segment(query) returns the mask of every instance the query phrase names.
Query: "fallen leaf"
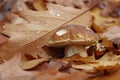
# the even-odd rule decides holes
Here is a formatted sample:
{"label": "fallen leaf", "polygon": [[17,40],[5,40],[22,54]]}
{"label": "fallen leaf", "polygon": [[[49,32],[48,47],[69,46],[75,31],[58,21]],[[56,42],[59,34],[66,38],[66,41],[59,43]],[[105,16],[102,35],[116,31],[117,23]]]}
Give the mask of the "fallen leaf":
{"label": "fallen leaf", "polygon": [[77,8],[81,9],[84,8],[90,7],[98,1],[99,0],[91,0],[93,1],[89,0],[90,1],[82,0],[75,0],[77,1],[71,0],[46,0],[49,2],[54,3],[65,6]]}
{"label": "fallen leaf", "polygon": [[[108,17],[109,16],[117,18],[120,17],[119,14],[119,10],[120,6],[119,8],[120,4],[120,0],[113,0],[115,1],[111,0],[104,0],[106,1],[102,1],[99,5],[99,6],[101,9],[101,15],[105,17]],[[111,5],[112,5],[112,6],[111,7]]]}
{"label": "fallen leaf", "polygon": [[108,72],[109,73],[116,71],[118,71],[120,68],[120,61],[119,63],[120,59],[120,56],[116,56],[118,55],[111,53],[113,52],[109,52],[110,53],[103,54],[105,55],[100,58],[101,59],[95,60],[94,59],[91,63],[83,64],[77,65],[79,64],[73,64],[72,66],[73,68],[82,70],[92,73],[97,73],[104,74],[105,72],[104,71]]}
{"label": "fallen leaf", "polygon": [[[47,67],[44,66],[44,69],[34,72],[36,71],[23,71],[20,67],[20,56],[19,54],[15,56],[10,60],[0,65],[0,79],[3,80],[24,80],[22,79],[27,80],[41,80],[39,79],[48,80],[52,80],[50,79],[55,80],[59,79],[64,80],[74,80],[81,79],[79,80],[87,79],[92,76],[94,76],[89,74],[88,74],[82,71],[75,70],[71,69],[70,72],[71,73],[61,72],[59,70],[62,66],[63,65],[67,64],[63,62],[62,62],[59,60],[55,60],[51,61],[46,65]],[[14,65],[13,63],[14,61]],[[9,67],[10,66],[12,67]]]}
{"label": "fallen leaf", "polygon": [[8,41],[8,37],[3,34],[0,33],[0,45],[1,45],[7,42]]}
{"label": "fallen leaf", "polygon": [[113,47],[113,43],[109,40],[107,39],[109,38],[103,38],[102,41],[102,45],[106,47]]}
{"label": "fallen leaf", "polygon": [[61,60],[66,61],[73,64],[84,64],[91,63],[93,61],[93,57],[92,56],[86,57],[81,57],[81,56],[77,54],[75,55],[74,55],[70,57],[65,57]]}
{"label": "fallen leaf", "polygon": [[120,80],[120,75],[119,77],[120,71],[118,71],[111,73],[111,74],[99,76],[94,78],[88,80]]}
{"label": "fallen leaf", "polygon": [[118,26],[113,26],[109,27],[106,31],[101,34],[101,38],[106,38],[114,43],[120,43],[119,39],[120,37],[119,33],[120,31],[120,27]]}
{"label": "fallen leaf", "polygon": [[[60,26],[64,23],[68,21],[76,16],[81,13],[85,12],[87,10],[82,10],[74,9],[67,7],[60,6],[58,5],[48,4],[49,9],[47,10],[49,11],[34,11],[30,10],[22,11],[17,14],[12,13],[14,14],[9,15],[9,17],[10,21],[12,22],[5,25],[4,24],[4,28],[2,32],[7,35],[11,37],[10,38],[8,42],[0,47],[0,52],[1,52],[0,56],[5,58],[7,54],[12,53],[16,50],[24,45],[36,40],[37,39],[48,33],[50,31],[51,31]],[[75,19],[75,20],[68,24],[73,24],[84,25],[88,27],[91,27],[92,21],[92,17],[90,13],[88,12]],[[37,54],[40,52],[37,49],[39,49],[40,48],[39,46],[42,45],[41,42],[45,42],[43,40],[39,42],[39,44],[37,48],[30,52],[29,54]],[[42,52],[40,55],[43,57],[43,56]],[[34,46],[32,43],[31,47]],[[34,51],[36,52],[32,52]],[[46,57],[48,57],[47,55]],[[49,37],[48,38],[49,40]],[[45,58],[45,55],[44,56]]]}
{"label": "fallen leaf", "polygon": [[107,51],[104,45],[100,43],[97,43],[96,46],[96,50],[94,51],[94,55],[95,59],[99,59],[100,58],[105,54],[107,53]]}
{"label": "fallen leaf", "polygon": [[22,70],[20,67],[21,60],[19,59],[21,59],[21,55],[19,54],[16,55],[11,59],[10,60],[5,62],[0,65],[0,76],[1,80],[11,80],[9,79],[13,80],[11,79],[17,79],[18,78],[19,80],[19,77],[29,77],[29,79],[36,75],[38,73],[34,72],[30,71],[32,72],[30,72]]}
{"label": "fallen leaf", "polygon": [[[42,62],[47,61],[52,56],[48,53],[56,53],[53,48],[50,50],[45,48],[49,39],[55,30],[65,23],[72,19],[80,13],[82,13],[88,9],[83,10],[85,9],[79,10],[70,8],[57,5],[49,4],[48,3],[47,9],[48,7],[48,11],[34,11],[26,9],[23,11],[17,13],[13,13],[9,16],[10,22],[5,25],[2,32],[10,37],[9,41],[0,48],[0,52],[1,52],[0,56],[4,57],[4,58],[9,56],[11,55],[18,54],[10,60],[5,62],[4,63],[0,65],[0,79],[7,80],[43,80],[86,80],[86,79],[90,80],[89,78],[96,75],[97,74],[86,74],[84,70],[82,71],[81,69],[92,70],[90,69],[95,70],[101,73],[103,72],[104,74],[104,70],[110,70],[119,69],[119,65],[115,64],[119,64],[120,56],[114,55],[116,54],[108,55],[106,52],[106,55],[99,59],[95,61],[92,57],[93,61],[94,62],[88,62],[92,60],[88,58],[81,58],[78,57],[70,58],[70,60],[72,59],[76,61],[80,61],[85,63],[86,64],[76,66],[79,70],[72,69],[70,65],[67,63],[60,60],[49,60],[49,62],[45,62],[46,66],[43,65]],[[93,26],[92,25],[92,21],[93,19],[90,13],[91,12],[86,12],[86,13],[75,19],[69,23],[67,24],[74,24],[83,25],[89,27]],[[27,69],[36,70],[35,67],[37,66],[39,67],[36,72],[30,71],[25,71],[21,69],[20,64],[20,60],[21,58],[18,53],[22,53],[23,54],[22,59],[25,53],[31,56],[32,60],[29,59],[29,61],[22,64],[23,65],[22,69]],[[109,25],[109,20],[107,24],[106,22],[102,25],[107,26],[106,31],[109,26],[114,24],[110,22],[111,24]],[[109,79],[108,77],[105,79],[105,76],[102,76],[104,80]],[[115,22],[115,26],[119,24]],[[47,60],[46,59],[44,60],[43,58],[47,58]],[[54,55],[57,56],[53,58],[55,58],[58,56]],[[77,59],[75,58],[79,58],[80,59]],[[38,69],[41,68],[41,70]],[[13,66],[11,67],[8,66]]]}
{"label": "fallen leaf", "polygon": [[[16,3],[15,3],[13,7],[12,5],[12,11],[21,11],[29,9],[27,5],[25,4],[26,0],[20,0],[22,1],[16,0]],[[15,1],[15,0],[14,0],[14,1]]]}
{"label": "fallen leaf", "polygon": [[0,13],[0,20],[4,19],[5,15],[10,12],[11,12],[12,9],[11,9],[15,4],[17,0],[8,0],[10,1],[7,0],[5,1],[3,1],[3,5],[1,6]]}
{"label": "fallen leaf", "polygon": [[96,8],[95,8],[92,10],[92,14],[94,18],[93,27],[94,30],[98,33],[104,32],[107,28],[112,26],[116,26],[120,25],[119,22],[120,22],[119,19],[108,17],[106,18],[101,16],[100,13],[100,9]]}
{"label": "fallen leaf", "polygon": [[29,54],[35,57],[36,58],[38,58],[38,54],[40,57],[47,58],[51,57],[49,55],[48,57],[49,53],[47,54],[47,53],[43,48],[46,44],[47,46],[48,41],[53,33],[56,31],[54,30],[52,31],[40,38],[28,44],[24,45],[21,49],[22,50],[17,50],[13,53],[16,54],[18,52],[22,52],[23,54],[26,53],[24,54]]}
{"label": "fallen leaf", "polygon": [[45,2],[45,0],[35,0],[33,3],[34,8],[39,11],[43,10],[47,10]]}
{"label": "fallen leaf", "polygon": [[21,68],[25,70],[26,69],[27,70],[33,68],[39,64],[43,63],[44,62],[48,61],[48,59],[33,59],[35,60],[31,60],[23,62],[22,61]]}
{"label": "fallen leaf", "polygon": [[[52,4],[48,3],[50,4],[47,4],[48,11],[30,11],[32,10],[23,11],[17,14],[26,20],[31,23],[39,23],[37,24],[42,23],[40,24],[45,26],[43,27],[48,27],[48,24],[50,28],[52,26],[53,28],[53,24],[55,26],[57,26],[55,25],[60,26],[58,25],[68,21],[81,13],[87,10],[88,9],[76,9],[68,7],[64,7],[59,5]],[[80,16],[76,19],[71,22],[71,24],[79,24],[89,27],[91,27],[92,21],[93,19],[89,11],[84,14]],[[56,24],[52,22],[55,18],[56,20]],[[48,19],[54,19],[50,21]],[[43,20],[41,20],[42,17]],[[44,21],[45,18],[46,21]],[[29,14],[30,13],[32,14]],[[14,25],[14,22],[13,23]]]}
{"label": "fallen leaf", "polygon": [[46,80],[85,80],[91,77],[93,75],[89,74],[85,73],[85,72],[72,69],[71,69],[67,72],[60,72],[59,69],[61,66],[67,64],[63,62],[60,61],[60,60],[56,60],[54,61],[50,61],[52,62],[48,63],[48,68],[45,69],[41,71],[40,72],[37,79],[40,80],[40,79],[43,80],[41,79]]}

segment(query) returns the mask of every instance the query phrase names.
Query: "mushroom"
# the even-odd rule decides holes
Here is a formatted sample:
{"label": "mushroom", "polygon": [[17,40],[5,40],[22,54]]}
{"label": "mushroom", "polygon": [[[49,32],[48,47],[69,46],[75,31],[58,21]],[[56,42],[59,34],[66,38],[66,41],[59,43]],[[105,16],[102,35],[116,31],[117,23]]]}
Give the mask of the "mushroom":
{"label": "mushroom", "polygon": [[86,46],[88,46],[97,42],[98,41],[98,37],[97,36],[90,28],[80,25],[66,25],[60,28],[53,34],[48,42],[48,46],[57,47],[65,47],[65,52],[64,50],[65,57],[69,57],[75,54],[80,54],[81,57],[86,57],[88,56],[86,48]]}

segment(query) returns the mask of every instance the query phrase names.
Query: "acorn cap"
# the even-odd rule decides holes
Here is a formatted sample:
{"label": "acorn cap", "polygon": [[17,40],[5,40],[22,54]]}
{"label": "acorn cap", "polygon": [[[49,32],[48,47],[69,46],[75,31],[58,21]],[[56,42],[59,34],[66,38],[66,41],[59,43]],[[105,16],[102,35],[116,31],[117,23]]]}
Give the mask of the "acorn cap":
{"label": "acorn cap", "polygon": [[84,26],[78,25],[67,25],[63,27],[62,27],[59,29],[53,34],[48,42],[48,46],[57,47],[62,47],[63,46],[75,44],[80,45],[89,45],[94,43],[98,41],[98,36],[89,28]]}

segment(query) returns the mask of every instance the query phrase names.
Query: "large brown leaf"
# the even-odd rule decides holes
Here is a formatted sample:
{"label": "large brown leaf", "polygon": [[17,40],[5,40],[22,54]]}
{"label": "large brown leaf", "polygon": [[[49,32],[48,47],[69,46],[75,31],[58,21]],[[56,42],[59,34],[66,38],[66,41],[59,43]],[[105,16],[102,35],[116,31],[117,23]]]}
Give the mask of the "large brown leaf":
{"label": "large brown leaf", "polygon": [[120,27],[118,26],[112,26],[110,27],[106,30],[106,31],[101,34],[101,37],[104,38],[108,38],[108,40],[110,40],[115,43],[118,43],[119,45],[120,41]]}
{"label": "large brown leaf", "polygon": [[[0,47],[0,52],[1,52],[0,56],[4,57],[5,58],[7,54],[9,54],[13,52],[17,49],[28,43],[32,44],[31,47],[36,47],[33,43],[29,43],[39,38],[47,33],[52,30],[60,26],[71,19],[80,14],[84,12],[89,9],[80,10],[67,7],[60,6],[58,5],[48,4],[48,11],[34,11],[28,10],[22,11],[17,14],[11,13],[13,14],[9,15],[9,20],[10,18],[11,23],[6,24],[2,32],[6,34],[10,37],[8,42]],[[76,19],[70,23],[68,24],[75,24],[84,25],[88,27],[90,27],[92,23],[92,17],[89,12],[87,12]],[[37,50],[39,49],[39,45],[40,45],[40,47],[45,40],[43,38],[42,42],[41,40],[38,40],[37,45],[38,45],[37,49],[29,48],[26,50],[33,50],[30,53],[34,54],[39,53],[41,53]],[[46,38],[49,39],[49,38],[50,37]]]}
{"label": "large brown leaf", "polygon": [[65,72],[63,71],[64,72],[60,71],[60,69],[61,67],[66,65],[67,64],[59,60],[54,60],[50,62],[46,65],[46,68],[44,64],[44,69],[40,71],[38,76],[37,79],[40,80],[40,79],[43,80],[85,80],[91,77],[92,76],[94,76],[92,74],[88,74],[82,71],[75,70],[73,69],[69,69],[69,70]]}
{"label": "large brown leaf", "polygon": [[[64,68],[63,68],[63,72],[62,73],[62,68],[60,71],[60,67],[61,68],[68,65],[65,65],[68,63],[65,63],[60,60],[51,60],[49,63],[45,64],[39,65],[39,69],[36,70],[38,71],[25,71],[20,68],[21,58],[21,54],[18,54],[16,55],[11,59],[8,61],[7,61],[0,65],[0,80],[42,80],[40,79],[47,80],[59,80],[57,79],[64,80],[85,80],[93,76],[92,74],[88,74],[82,71],[80,71],[72,69],[68,70],[68,72],[64,72]],[[36,69],[31,69],[34,70]]]}
{"label": "large brown leaf", "polygon": [[116,18],[113,18],[109,16],[110,17],[104,17],[100,15],[100,11],[102,11],[98,8],[96,7],[91,11],[94,18],[93,27],[94,30],[98,33],[104,32],[108,27],[115,26],[119,26],[120,24],[119,25],[120,20]]}
{"label": "large brown leaf", "polygon": [[[54,28],[54,30],[49,32],[48,34],[44,35],[44,36],[28,44],[27,44],[26,45],[22,47],[22,50],[21,51],[22,53],[27,53],[28,54],[34,55],[35,57],[37,57],[37,55],[41,56],[41,57],[48,57],[47,55],[49,55],[49,54],[47,54],[47,52],[44,50],[44,46],[47,45],[47,43],[52,34],[55,32],[56,29]],[[69,23],[70,24],[74,23],[74,21],[71,22],[71,23]],[[79,23],[77,24],[82,24],[82,22]],[[81,17],[83,17],[82,15]],[[87,14],[87,13],[86,13]],[[85,18],[84,18],[85,19]],[[46,55],[47,54],[47,55]]]}
{"label": "large brown leaf", "polygon": [[99,0],[46,0],[49,2],[55,3],[60,5],[72,7],[81,9],[82,8],[90,7]]}
{"label": "large brown leaf", "polygon": [[21,55],[19,54],[16,55],[11,59],[8,61],[7,61],[4,63],[0,65],[0,80],[12,80],[21,79],[20,77],[22,77],[22,79],[28,80],[31,80],[29,79],[33,78],[33,75],[34,77],[37,73],[38,72],[34,72],[30,71],[32,72],[25,71],[20,68],[21,59]]}

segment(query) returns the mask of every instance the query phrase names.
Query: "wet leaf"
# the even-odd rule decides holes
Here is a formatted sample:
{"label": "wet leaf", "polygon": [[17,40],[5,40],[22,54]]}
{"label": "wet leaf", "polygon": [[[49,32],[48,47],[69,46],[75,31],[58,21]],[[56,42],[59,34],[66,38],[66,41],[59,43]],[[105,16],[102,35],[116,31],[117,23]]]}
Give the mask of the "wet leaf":
{"label": "wet leaf", "polygon": [[[4,28],[2,32],[10,37],[9,41],[1,47],[0,48],[0,52],[3,54],[0,54],[0,56],[1,56],[5,58],[6,57],[7,59],[6,55],[13,52],[24,45],[29,43],[33,45],[30,47],[35,46],[30,42],[34,41],[39,38],[51,31],[58,27],[64,23],[68,21],[79,14],[87,10],[83,10],[73,9],[72,8],[60,6],[58,5],[48,4],[49,9],[47,10],[49,11],[36,11],[28,10],[22,11],[18,13],[13,13],[9,14],[9,19],[11,23],[4,25]],[[92,16],[87,12],[76,19],[70,23],[68,24],[79,24],[84,25],[90,27],[92,23]],[[30,54],[35,54],[40,53],[38,52],[36,53],[37,49],[39,49],[39,45],[43,44],[41,43],[45,41],[40,41],[37,48],[35,52],[32,52],[31,50]],[[85,20],[85,21],[83,20],[84,18]],[[27,49],[30,50],[30,48]],[[43,57],[42,53],[41,54]],[[49,37],[48,38],[49,40]]]}
{"label": "wet leaf", "polygon": [[[37,74],[36,72],[28,72],[28,71],[25,71],[20,68],[20,63],[21,63],[21,60],[20,59],[21,59],[21,55],[20,54],[16,55],[11,59],[10,60],[3,63],[0,65],[0,77],[2,80],[8,80],[11,79],[12,80],[12,79],[17,79],[18,78],[19,79],[19,77],[29,77],[29,79],[31,78]],[[13,78],[11,79],[11,78]]]}

